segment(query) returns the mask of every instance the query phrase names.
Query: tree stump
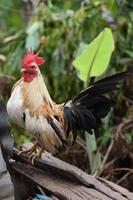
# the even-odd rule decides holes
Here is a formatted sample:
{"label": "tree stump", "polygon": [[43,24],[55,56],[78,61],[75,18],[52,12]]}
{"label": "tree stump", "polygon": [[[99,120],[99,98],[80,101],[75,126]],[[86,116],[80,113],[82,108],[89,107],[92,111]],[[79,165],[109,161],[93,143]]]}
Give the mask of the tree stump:
{"label": "tree stump", "polygon": [[59,199],[64,200],[133,200],[133,193],[129,192],[128,190],[121,187],[111,182],[99,177],[95,178],[92,176],[84,172],[80,169],[52,156],[52,155],[46,152],[43,154],[41,159],[37,158],[34,163],[34,166],[32,166],[28,159],[27,155],[25,154],[18,155],[19,150],[14,149],[13,157],[14,161],[10,163],[11,169],[12,179],[15,185],[15,190],[16,200],[27,199],[31,191],[35,189],[36,185],[38,185],[45,192],[53,195]]}

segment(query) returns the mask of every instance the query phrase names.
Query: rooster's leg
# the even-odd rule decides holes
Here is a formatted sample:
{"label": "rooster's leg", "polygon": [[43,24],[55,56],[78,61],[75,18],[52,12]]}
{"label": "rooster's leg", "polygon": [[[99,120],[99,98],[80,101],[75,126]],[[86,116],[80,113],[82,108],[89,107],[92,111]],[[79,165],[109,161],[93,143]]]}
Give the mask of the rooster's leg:
{"label": "rooster's leg", "polygon": [[27,150],[23,150],[18,153],[18,155],[21,155],[23,153],[27,153],[28,157],[32,164],[33,165],[34,165],[34,161],[36,158],[40,158],[42,154],[44,151],[44,149],[39,146],[38,142],[36,142],[31,148]]}
{"label": "rooster's leg", "polygon": [[44,151],[44,149],[40,148],[39,148],[37,152],[34,154],[30,155],[30,157],[32,165],[34,165],[34,160],[37,158],[41,158],[41,156]]}
{"label": "rooster's leg", "polygon": [[29,156],[34,153],[36,153],[36,149],[38,148],[38,143],[36,141],[35,144],[29,149],[20,151],[18,154],[19,155],[24,154],[22,153],[27,153],[28,155]]}

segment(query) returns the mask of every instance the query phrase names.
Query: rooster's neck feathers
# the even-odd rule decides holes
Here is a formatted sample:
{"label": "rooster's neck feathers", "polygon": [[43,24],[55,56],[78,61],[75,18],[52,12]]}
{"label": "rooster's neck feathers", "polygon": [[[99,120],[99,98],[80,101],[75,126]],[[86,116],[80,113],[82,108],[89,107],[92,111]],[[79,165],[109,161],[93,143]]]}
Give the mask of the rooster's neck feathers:
{"label": "rooster's neck feathers", "polygon": [[23,96],[23,106],[29,110],[31,116],[43,116],[47,118],[48,119],[52,118],[54,116],[58,116],[58,120],[63,124],[64,123],[63,116],[63,105],[58,105],[52,101],[52,100],[47,89],[42,76],[39,69],[38,75],[34,80],[29,83],[25,82],[23,82],[22,92]]}
{"label": "rooster's neck feathers", "polygon": [[42,76],[40,72],[40,70],[38,70],[38,74],[36,78],[32,81],[28,83],[27,82],[23,82],[22,92],[23,94],[24,102],[24,106],[30,108],[28,109],[34,110],[42,104],[43,104],[44,101],[49,102],[51,105],[53,102],[50,96],[45,84]]}

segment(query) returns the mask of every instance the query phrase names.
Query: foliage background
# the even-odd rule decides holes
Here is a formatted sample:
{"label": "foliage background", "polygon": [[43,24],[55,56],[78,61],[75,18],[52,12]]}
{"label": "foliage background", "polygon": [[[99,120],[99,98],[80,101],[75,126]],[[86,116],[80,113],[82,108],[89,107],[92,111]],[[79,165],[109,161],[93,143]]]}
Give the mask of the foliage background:
{"label": "foliage background", "polygon": [[[112,28],[115,44],[115,51],[112,56],[110,64],[105,75],[126,70],[132,71],[133,57],[133,6],[131,0],[73,0],[75,1],[67,0],[62,1],[60,0],[2,0],[0,2],[0,77],[0,88],[1,94],[6,102],[10,94],[10,90],[13,85],[20,77],[21,60],[26,50],[30,48],[37,50],[41,49],[41,54],[46,60],[46,64],[41,68],[46,83],[51,95],[55,101],[59,103],[71,98],[82,90],[84,86],[82,81],[78,79],[77,72],[72,65],[73,60],[84,48],[90,42],[106,27]],[[133,176],[132,172],[133,164],[133,149],[132,145],[133,139],[132,101],[133,97],[133,89],[132,73],[126,80],[122,90],[113,96],[114,106],[108,117],[104,121],[102,128],[97,138],[97,145],[102,157],[101,169],[96,173],[108,179],[114,181],[131,190],[133,189]],[[73,148],[64,153],[61,158],[89,172],[90,170],[85,139],[82,135],[77,141]],[[29,135],[24,135],[22,130],[13,127],[17,145],[31,139]]]}

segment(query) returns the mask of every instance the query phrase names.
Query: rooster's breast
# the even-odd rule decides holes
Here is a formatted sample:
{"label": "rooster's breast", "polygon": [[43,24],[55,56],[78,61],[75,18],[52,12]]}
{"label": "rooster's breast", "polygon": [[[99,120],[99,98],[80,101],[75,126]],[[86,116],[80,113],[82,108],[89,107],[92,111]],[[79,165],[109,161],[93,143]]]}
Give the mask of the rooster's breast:
{"label": "rooster's breast", "polygon": [[20,85],[17,85],[14,89],[9,100],[8,101],[7,106],[7,110],[9,117],[13,123],[14,123],[20,127],[24,128],[25,127],[23,118],[24,118],[23,104],[22,93],[22,89]]}

